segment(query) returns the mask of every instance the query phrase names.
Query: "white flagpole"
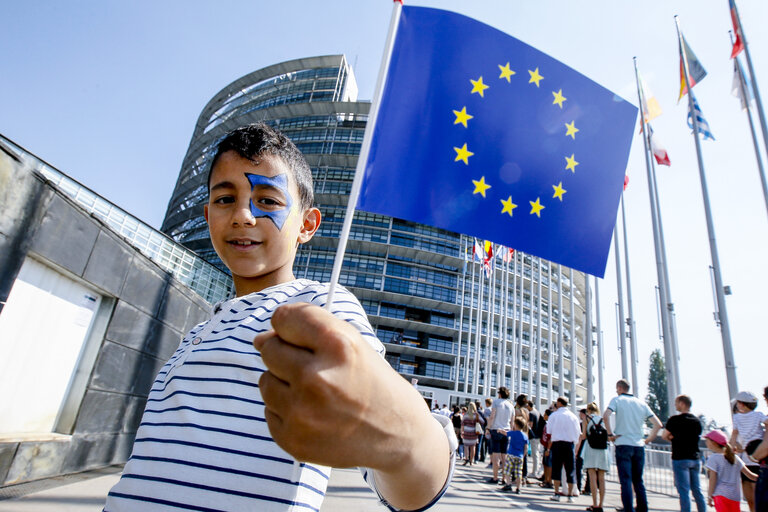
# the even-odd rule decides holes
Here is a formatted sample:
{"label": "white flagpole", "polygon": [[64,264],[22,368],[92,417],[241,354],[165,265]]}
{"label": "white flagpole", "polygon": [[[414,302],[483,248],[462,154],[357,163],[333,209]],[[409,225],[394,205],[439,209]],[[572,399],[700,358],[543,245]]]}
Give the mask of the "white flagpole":
{"label": "white flagpole", "polygon": [[478,312],[476,321],[475,344],[475,349],[473,365],[473,394],[479,394],[479,372],[480,350],[482,331],[482,320],[484,292],[484,271],[482,261],[478,268],[478,284],[479,288],[478,305]]}
{"label": "white flagpole", "polygon": [[464,312],[465,292],[467,259],[467,253],[466,240],[464,240],[463,255],[462,285],[461,288],[460,314],[459,323],[459,331],[457,349],[456,362],[454,366],[455,370],[454,387],[454,391],[458,391],[461,356],[461,348],[463,333],[463,322]]}
{"label": "white flagpole", "polygon": [[533,396],[534,376],[534,364],[535,354],[534,350],[533,321],[534,316],[533,309],[534,304],[533,291],[534,283],[533,274],[534,258],[531,254],[530,259],[530,277],[529,300],[529,342],[528,373],[528,394],[529,398]]}
{"label": "white flagpole", "polygon": [[603,342],[601,326],[600,311],[599,288],[599,282],[596,276],[594,279],[596,317],[597,339],[598,359],[598,391],[599,401],[598,405],[601,411],[605,408],[605,401],[604,391],[605,387],[604,376],[604,365]]}
{"label": "white flagpole", "polygon": [[520,311],[521,303],[517,298],[518,280],[518,264],[519,254],[517,249],[513,255],[513,276],[512,311],[512,352],[513,356],[511,370],[512,387],[516,396],[520,394],[521,390],[522,361],[518,352],[520,348],[520,344],[517,333],[519,326],[517,319],[518,311]]}
{"label": "white flagpole", "polygon": [[542,378],[541,374],[542,370],[541,316],[541,293],[542,287],[541,264],[541,259],[536,257],[538,278],[536,304],[536,349],[537,359],[536,384],[536,391],[534,396],[531,401],[538,407],[540,402],[542,383]]}
{"label": "white flagpole", "polygon": [[[738,56],[734,56],[734,63],[739,82],[739,86],[743,103],[743,108],[747,114],[749,124],[755,152],[764,198],[767,214],[768,212],[768,185],[762,159],[760,152],[751,110],[751,103],[745,77]],[[733,37],[731,33],[731,41],[733,44]],[[768,148],[768,143],[765,147]]]}
{"label": "white flagpole", "polygon": [[502,251],[502,262],[504,270],[501,287],[502,293],[500,321],[500,335],[499,362],[497,370],[497,382],[498,386],[506,386],[506,367],[507,363],[506,358],[507,333],[508,317],[507,313],[508,303],[508,287],[509,267],[508,248],[504,247]]}
{"label": "white flagpole", "polygon": [[586,390],[587,395],[586,399],[586,403],[590,403],[594,400],[593,379],[593,361],[592,338],[592,307],[591,288],[589,275],[585,273],[585,299],[586,303],[585,312],[584,343],[586,354],[587,383]]}
{"label": "white flagpole", "polygon": [[552,297],[553,275],[553,261],[548,261],[548,284],[548,341],[547,359],[548,367],[548,386],[546,402],[548,403],[552,401],[553,395],[553,375],[554,371],[553,350],[554,341],[553,330],[553,314]]}
{"label": "white flagpole", "polygon": [[620,199],[622,218],[622,229],[624,242],[625,272],[627,288],[627,300],[628,322],[630,361],[633,394],[641,397],[638,385],[637,348],[637,342],[633,312],[629,259],[628,242],[624,201],[624,194],[623,192]]}
{"label": "white flagpole", "polygon": [[558,265],[558,309],[559,313],[558,328],[558,357],[559,361],[558,390],[558,394],[564,396],[565,387],[564,382],[564,366],[565,362],[564,357],[564,344],[565,338],[564,334],[563,313],[563,278],[562,265]]}
{"label": "white flagpole", "polygon": [[624,303],[623,282],[621,267],[621,261],[619,243],[619,226],[618,219],[615,227],[613,241],[614,239],[614,246],[616,269],[616,276],[618,299],[618,310],[619,342],[621,357],[621,375],[623,379],[629,379],[628,364],[628,358],[625,328]]}
{"label": "white flagpole", "polygon": [[641,106],[641,124],[645,152],[647,176],[657,274],[660,309],[660,316],[662,332],[661,338],[663,342],[665,358],[665,370],[667,378],[667,384],[668,402],[674,406],[674,398],[679,392],[678,381],[677,360],[675,346],[673,306],[671,299],[666,259],[666,255],[656,179],[650,136],[642,107],[646,102],[639,76],[636,57],[634,63],[639,102]]}
{"label": "white flagpole", "polygon": [[743,26],[741,22],[739,13],[734,0],[733,6],[736,14],[736,17],[741,34],[742,41],[749,71],[754,95],[762,131],[765,150],[768,152],[768,125],[763,108],[755,73],[752,63],[751,55],[746,36],[745,36]]}
{"label": "white flagpole", "polygon": [[486,323],[487,327],[486,336],[486,354],[484,380],[484,393],[488,396],[493,396],[491,389],[493,372],[492,369],[492,352],[494,336],[494,328],[496,283],[495,258],[494,248],[492,243],[491,250],[493,255],[490,259],[490,272],[488,288],[489,297],[488,299],[489,309]]}
{"label": "white flagpole", "polygon": [[570,345],[571,349],[570,374],[571,378],[570,383],[570,403],[572,411],[575,411],[576,395],[576,376],[578,348],[575,336],[575,308],[574,303],[575,285],[573,277],[573,269],[569,268],[570,292]]}
{"label": "white flagpole", "polygon": [[474,250],[474,245],[471,260],[471,278],[470,295],[469,316],[467,333],[466,354],[464,358],[464,393],[469,393],[469,380],[470,361],[472,337],[472,320],[474,317],[473,312],[473,308],[475,297],[475,273]]}
{"label": "white flagpole", "polygon": [[694,107],[693,92],[688,80],[689,72],[687,57],[683,48],[683,44],[678,17],[675,16],[680,52],[684,67],[684,79],[688,94],[689,111],[690,111],[698,163],[701,189],[704,202],[706,223],[708,231],[718,310],[717,315],[721,332],[727,380],[729,391],[729,396],[732,400],[738,392],[738,388],[735,363],[734,359],[725,299],[714,227],[701,149],[698,120]]}
{"label": "white flagpole", "polygon": [[349,196],[343,226],[340,234],[329,286],[326,309],[331,310],[334,295],[339,279],[352,222],[361,187],[370,149],[373,132],[376,124],[382,92],[386,84],[386,77],[391,57],[402,8],[402,2],[395,0],[393,4],[393,9],[383,56],[364,134],[355,174]]}

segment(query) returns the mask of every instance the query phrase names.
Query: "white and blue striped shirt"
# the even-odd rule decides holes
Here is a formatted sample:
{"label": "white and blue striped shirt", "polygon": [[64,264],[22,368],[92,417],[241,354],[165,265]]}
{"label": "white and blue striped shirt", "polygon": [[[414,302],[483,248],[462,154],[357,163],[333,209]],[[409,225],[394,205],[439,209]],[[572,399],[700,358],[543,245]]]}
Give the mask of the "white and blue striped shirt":
{"label": "white and blue striped shirt", "polygon": [[[192,329],[183,339],[179,347],[162,369],[153,383],[131,455],[120,480],[110,491],[104,510],[108,512],[189,510],[202,511],[319,511],[325,492],[331,468],[302,463],[298,482],[291,482],[294,459],[273,441],[265,419],[258,381],[265,368],[259,354],[252,346],[253,336],[271,329],[272,312],[283,303],[304,302],[325,306],[328,285],[299,279],[217,304],[212,318]],[[372,348],[383,356],[385,348],[376,337],[358,300],[346,289],[340,288],[334,298],[332,313],[355,326]],[[370,485],[374,484],[370,471],[362,470]]]}

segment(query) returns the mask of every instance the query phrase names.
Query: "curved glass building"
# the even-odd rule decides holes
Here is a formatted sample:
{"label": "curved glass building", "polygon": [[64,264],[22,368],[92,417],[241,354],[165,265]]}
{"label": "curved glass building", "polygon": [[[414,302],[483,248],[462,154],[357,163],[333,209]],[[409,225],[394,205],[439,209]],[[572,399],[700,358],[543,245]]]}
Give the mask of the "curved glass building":
{"label": "curved glass building", "polygon": [[[415,383],[427,400],[446,404],[495,395],[496,386],[505,385],[515,393],[530,393],[538,404],[549,403],[560,394],[571,395],[573,382],[577,404],[586,401],[586,353],[584,347],[584,275],[518,252],[505,262],[498,256],[489,278],[481,270],[481,265],[468,260],[474,240],[463,235],[384,216],[357,211],[353,223],[340,281],[359,298],[387,351],[387,360],[401,375]],[[315,182],[315,200],[323,215],[322,224],[312,241],[299,249],[294,266],[295,276],[328,282],[371,103],[358,101],[354,74],[343,55],[299,59],[276,64],[242,77],[221,90],[204,108],[198,120],[162,226],[162,231],[225,271],[212,247],[201,207],[207,200],[207,171],[217,143],[230,130],[259,120],[277,127],[295,142],[311,166]]]}

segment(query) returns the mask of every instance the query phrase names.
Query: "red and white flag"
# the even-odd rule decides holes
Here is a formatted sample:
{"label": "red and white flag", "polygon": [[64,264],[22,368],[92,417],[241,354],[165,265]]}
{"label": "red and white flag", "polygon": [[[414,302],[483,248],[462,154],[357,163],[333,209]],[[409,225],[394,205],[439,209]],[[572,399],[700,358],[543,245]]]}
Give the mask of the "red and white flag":
{"label": "red and white flag", "polygon": [[667,151],[657,140],[652,129],[649,123],[649,134],[651,149],[654,156],[656,160],[659,165],[671,166],[671,162],[668,155]]}

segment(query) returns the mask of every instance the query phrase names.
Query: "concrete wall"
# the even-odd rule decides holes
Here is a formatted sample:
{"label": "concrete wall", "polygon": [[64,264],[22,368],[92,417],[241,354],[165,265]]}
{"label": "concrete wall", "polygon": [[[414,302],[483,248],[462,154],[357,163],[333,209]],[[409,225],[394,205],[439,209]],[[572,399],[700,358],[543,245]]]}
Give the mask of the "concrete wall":
{"label": "concrete wall", "polygon": [[106,322],[101,338],[96,340],[97,354],[79,371],[88,371],[84,386],[66,399],[72,410],[72,419],[65,432],[28,436],[4,435],[0,440],[0,487],[125,461],[129,455],[150,387],[158,370],[175,350],[185,332],[208,316],[210,306],[201,298],[136,250],[108,227],[84,211],[74,202],[17,161],[0,146],[0,308],[7,299],[24,259],[31,256],[69,276],[96,288],[107,300]]}

